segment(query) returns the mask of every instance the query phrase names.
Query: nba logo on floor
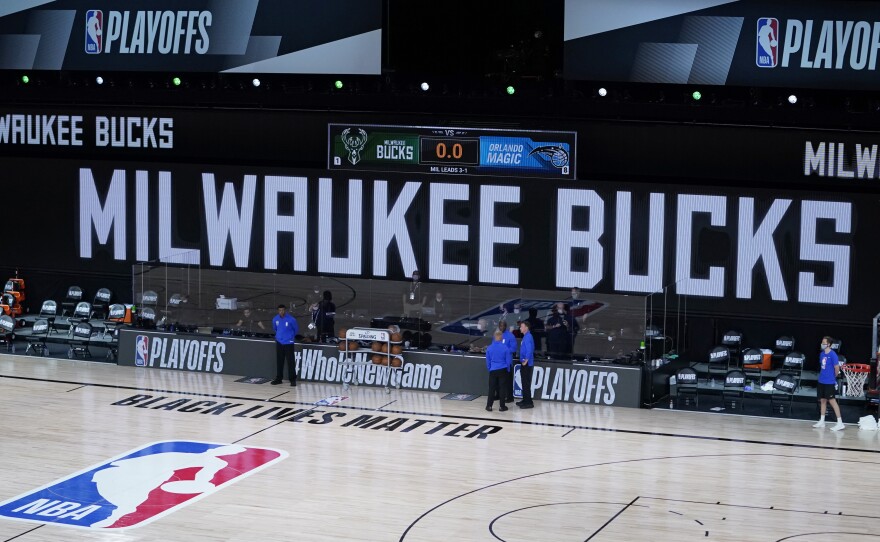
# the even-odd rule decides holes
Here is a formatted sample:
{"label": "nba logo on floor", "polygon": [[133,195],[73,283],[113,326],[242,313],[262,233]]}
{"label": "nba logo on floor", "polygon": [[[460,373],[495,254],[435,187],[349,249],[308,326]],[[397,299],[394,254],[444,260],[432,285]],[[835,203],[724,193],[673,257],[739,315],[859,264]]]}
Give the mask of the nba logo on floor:
{"label": "nba logo on floor", "polygon": [[135,366],[144,367],[147,365],[147,359],[149,351],[149,337],[147,336],[138,335],[136,338],[135,347]]}
{"label": "nba logo on floor", "polygon": [[99,10],[90,10],[86,12],[86,23],[85,52],[88,54],[99,54],[102,52],[103,32],[103,12]]}
{"label": "nba logo on floor", "polygon": [[175,511],[241,479],[286,458],[287,452],[267,448],[189,441],[165,441],[146,445],[29,492],[0,503],[0,517],[64,526],[97,529],[125,529],[143,525]]}
{"label": "nba logo on floor", "polygon": [[759,18],[757,23],[756,46],[756,66],[764,68],[771,68],[776,67],[778,58],[778,47],[779,33],[778,35],[779,24],[777,18]]}

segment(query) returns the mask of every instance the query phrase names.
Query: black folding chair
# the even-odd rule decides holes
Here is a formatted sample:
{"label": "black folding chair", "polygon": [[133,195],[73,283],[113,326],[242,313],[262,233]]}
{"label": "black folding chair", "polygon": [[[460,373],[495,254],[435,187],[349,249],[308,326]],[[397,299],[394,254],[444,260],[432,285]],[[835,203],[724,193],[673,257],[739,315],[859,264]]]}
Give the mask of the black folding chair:
{"label": "black folding chair", "polygon": [[140,305],[143,306],[158,307],[158,292],[151,290],[147,290],[143,291],[140,297]]}
{"label": "black folding chair", "polygon": [[778,369],[782,364],[787,354],[793,351],[795,346],[795,341],[793,337],[788,335],[784,335],[777,338],[774,344],[773,352],[771,356],[771,369]]}
{"label": "black folding chair", "polygon": [[16,326],[16,321],[10,316],[5,314],[0,317],[0,345],[5,345],[7,352],[15,352],[16,348],[14,343],[16,336],[15,332]]}
{"label": "black folding chair", "polygon": [[51,328],[49,321],[46,319],[39,319],[32,325],[31,334],[25,337],[28,344],[25,353],[26,355],[32,350],[36,355],[45,356],[49,356],[49,349],[46,341]]}
{"label": "black folding chair", "polygon": [[764,355],[761,350],[754,348],[749,348],[744,351],[742,355],[742,367],[747,379],[755,380],[761,386],[763,375],[763,368]]}
{"label": "black folding chair", "polygon": [[142,326],[147,329],[155,329],[157,322],[157,317],[155,309],[151,307],[145,307],[140,310],[139,314]]}
{"label": "black folding chair", "polygon": [[159,299],[158,293],[153,290],[144,290],[139,296],[137,325],[149,328],[154,328],[158,322],[158,316],[157,314]]}
{"label": "black folding chair", "polygon": [[714,386],[714,380],[716,376],[722,377],[727,374],[730,357],[730,349],[726,346],[716,346],[709,354],[707,375],[712,381]]}
{"label": "black folding chair", "polygon": [[779,374],[782,375],[789,375],[793,377],[797,383],[796,390],[800,387],[803,376],[803,369],[806,357],[803,353],[794,351],[786,355],[784,362]]}
{"label": "black folding chair", "polygon": [[68,289],[65,300],[61,304],[62,309],[61,316],[72,314],[77,304],[83,300],[84,293],[81,287],[76,286],[72,286]]}
{"label": "black folding chair", "polygon": [[770,398],[771,412],[776,413],[778,408],[779,413],[784,413],[786,405],[788,408],[788,416],[791,417],[791,410],[793,402],[794,393],[797,388],[798,383],[793,375],[785,374],[780,374],[774,381],[772,394]]}
{"label": "black folding chair", "polygon": [[743,332],[735,330],[731,330],[724,333],[722,337],[721,345],[728,347],[729,351],[728,370],[732,370],[740,367],[741,363],[741,358],[743,338]]}
{"label": "black folding chair", "polygon": [[745,396],[745,386],[746,376],[744,372],[739,370],[731,370],[726,375],[724,385],[722,392],[722,398],[725,408],[737,409],[742,410]]}
{"label": "black folding chair", "polygon": [[699,401],[698,378],[697,372],[691,368],[687,367],[679,370],[676,374],[676,407],[682,407],[681,399],[684,399],[684,405],[689,405],[691,396],[694,401],[694,405],[698,407]]}
{"label": "black folding chair", "polygon": [[77,358],[83,358],[81,359],[91,358],[92,354],[90,350],[90,344],[93,330],[92,325],[87,322],[81,322],[73,326],[73,338],[67,341],[68,347],[68,357],[72,359]]}
{"label": "black folding chair", "polygon": [[55,321],[58,313],[57,303],[53,300],[47,300],[42,303],[41,309],[38,315],[38,319],[43,319],[47,320],[49,332],[53,331],[57,332],[57,329],[55,325]]}
{"label": "black folding chair", "polygon": [[92,304],[93,317],[98,318],[106,318],[106,317],[112,297],[112,292],[107,288],[102,288],[97,291]]}
{"label": "black folding chair", "polygon": [[114,333],[111,337],[110,341],[104,344],[107,349],[106,357],[107,361],[118,361],[119,339],[119,333]]}
{"label": "black folding chair", "polygon": [[109,307],[107,318],[103,321],[104,330],[101,338],[106,338],[108,334],[112,337],[116,336],[118,329],[124,322],[126,311],[125,305],[119,304],[114,304]]}
{"label": "black folding chair", "polygon": [[160,327],[167,325],[179,320],[181,312],[183,312],[178,309],[182,309],[187,299],[185,295],[179,293],[175,293],[167,299],[166,308],[159,311],[162,315],[156,325]]}
{"label": "black folding chair", "polygon": [[72,336],[74,328],[81,323],[87,323],[91,319],[92,313],[91,303],[86,302],[79,302],[76,306],[72,315],[68,319],[70,326],[68,333],[68,337]]}
{"label": "black folding chair", "polygon": [[104,327],[103,338],[110,334],[110,340],[105,346],[108,348],[106,357],[108,361],[114,361],[118,360],[118,353],[119,335],[118,331],[119,327],[125,324],[126,306],[121,304],[114,304],[109,307],[108,319],[104,321]]}

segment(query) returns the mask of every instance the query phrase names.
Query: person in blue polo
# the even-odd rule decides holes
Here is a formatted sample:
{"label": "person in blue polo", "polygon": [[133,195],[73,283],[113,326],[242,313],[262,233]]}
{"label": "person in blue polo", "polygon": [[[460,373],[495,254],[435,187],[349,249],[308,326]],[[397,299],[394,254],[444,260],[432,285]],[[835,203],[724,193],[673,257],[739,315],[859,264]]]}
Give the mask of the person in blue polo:
{"label": "person in blue polo", "polygon": [[839,431],[846,428],[842,420],[840,408],[836,399],[836,392],[837,378],[841,370],[839,359],[836,352],[830,348],[833,341],[831,337],[824,336],[821,342],[821,346],[817,393],[820,403],[820,420],[812,427],[817,428],[824,428],[827,404],[831,405],[837,420],[836,424],[830,429],[833,431]]}
{"label": "person in blue polo", "polygon": [[486,349],[486,365],[489,372],[489,381],[486,411],[492,411],[494,400],[497,394],[500,404],[499,411],[504,411],[508,410],[505,404],[505,397],[502,387],[507,380],[507,374],[510,369],[510,362],[507,357],[509,353],[508,348],[503,341],[503,334],[501,330],[494,331],[494,339],[491,345]]}
{"label": "person in blue polo", "polygon": [[506,380],[502,385],[502,395],[501,400],[505,403],[509,403],[514,402],[513,391],[513,369],[512,364],[513,356],[516,352],[517,348],[517,339],[509,329],[506,320],[500,320],[498,324],[498,329],[503,333],[503,342],[508,350],[508,362],[509,370],[506,376]]}
{"label": "person in blue polo", "polygon": [[284,364],[286,358],[291,386],[295,387],[297,378],[296,374],[295,359],[295,338],[298,332],[298,325],[296,320],[290,315],[286,313],[286,306],[282,304],[278,306],[278,314],[273,318],[272,323],[275,332],[276,350],[276,374],[275,379],[270,383],[273,385],[281,384],[284,376]]}
{"label": "person in blue polo", "polygon": [[521,341],[519,359],[521,366],[520,370],[521,378],[523,399],[515,404],[521,408],[526,409],[534,407],[531,393],[532,375],[534,368],[534,341],[530,331],[531,325],[527,319],[520,323],[520,331],[523,337]]}

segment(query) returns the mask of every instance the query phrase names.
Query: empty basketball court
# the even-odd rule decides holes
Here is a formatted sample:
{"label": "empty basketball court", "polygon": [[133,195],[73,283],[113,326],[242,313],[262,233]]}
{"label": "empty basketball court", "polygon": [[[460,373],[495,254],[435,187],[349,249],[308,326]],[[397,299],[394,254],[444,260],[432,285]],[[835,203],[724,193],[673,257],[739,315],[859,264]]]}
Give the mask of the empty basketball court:
{"label": "empty basketball court", "polygon": [[[877,76],[880,0],[834,2],[823,1],[597,0],[418,2],[399,0],[156,0],[124,3],[77,0],[0,0],[0,153],[7,192],[0,310],[0,542],[112,542],[731,541],[858,542],[879,539],[880,430],[860,430],[856,420],[877,406],[880,313],[875,234],[880,231],[880,81]],[[484,356],[498,326],[515,331],[527,317],[534,334],[534,409],[486,410]],[[296,337],[300,385],[277,384],[272,321],[282,303],[299,324],[285,320],[277,338]],[[836,380],[846,429],[815,428],[815,394]],[[848,364],[843,379],[834,374],[835,359]],[[817,354],[824,337],[836,354]]]}
{"label": "empty basketball court", "polygon": [[[235,382],[239,377],[125,367],[101,363],[4,355],[0,360],[0,414],[3,420],[2,497],[3,502],[144,446],[159,441],[195,441],[272,449],[288,455],[249,476],[242,477],[151,521],[129,528],[81,528],[54,525],[58,516],[34,514],[27,520],[0,518],[0,540],[43,541],[70,539],[143,541],[174,540],[506,540],[620,540],[857,541],[877,538],[874,481],[880,473],[877,432],[860,431],[852,423],[842,432],[814,429],[806,421],[539,402],[534,410],[484,411],[484,397],[469,401],[443,400],[443,394],[340,386],[302,382],[297,388]],[[168,481],[192,479],[192,470],[176,472]]]}

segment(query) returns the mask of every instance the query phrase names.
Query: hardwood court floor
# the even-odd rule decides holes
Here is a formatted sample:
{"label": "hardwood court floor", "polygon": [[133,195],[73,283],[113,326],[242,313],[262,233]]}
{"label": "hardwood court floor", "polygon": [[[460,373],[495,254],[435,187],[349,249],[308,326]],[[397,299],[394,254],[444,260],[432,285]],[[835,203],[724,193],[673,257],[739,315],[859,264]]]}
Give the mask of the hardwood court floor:
{"label": "hardwood court floor", "polygon": [[[154,441],[193,440],[286,450],[289,457],[151,523],[126,530],[74,528],[0,517],[0,541],[33,542],[68,540],[105,541],[450,541],[634,541],[865,541],[879,538],[876,481],[880,476],[877,432],[860,432],[852,423],[841,433],[814,429],[805,421],[538,402],[535,409],[485,412],[483,397],[473,401],[442,400],[443,394],[336,386],[303,382],[296,388],[234,382],[237,377],[122,367],[109,364],[0,355],[0,502],[23,494]],[[348,396],[336,405],[313,407],[315,402],[333,395]]]}

